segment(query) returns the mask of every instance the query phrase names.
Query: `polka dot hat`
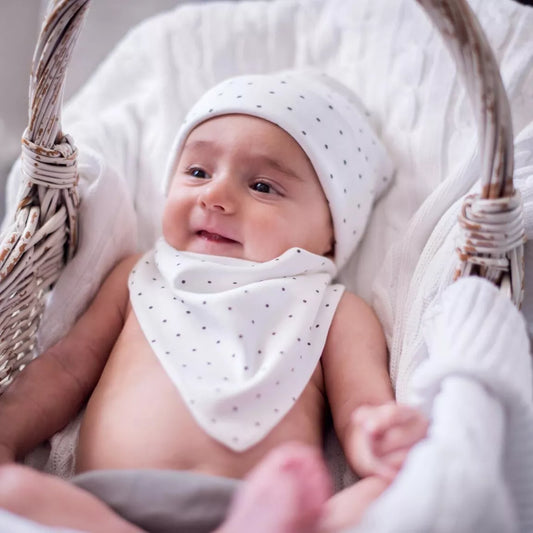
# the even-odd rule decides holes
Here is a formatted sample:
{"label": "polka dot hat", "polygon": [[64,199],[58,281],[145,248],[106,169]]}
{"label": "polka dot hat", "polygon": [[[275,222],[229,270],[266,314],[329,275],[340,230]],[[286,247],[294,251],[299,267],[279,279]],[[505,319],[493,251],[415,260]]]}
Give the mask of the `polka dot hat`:
{"label": "polka dot hat", "polygon": [[374,199],[387,187],[393,172],[392,163],[383,145],[369,123],[368,114],[354,95],[348,88],[324,74],[311,71],[287,71],[265,75],[248,75],[227,79],[206,92],[188,113],[175,139],[167,169],[164,187],[166,191],[175,172],[181,149],[190,132],[199,124],[213,117],[230,114],[245,114],[265,119],[281,127],[295,139],[308,156],[318,176],[329,204],[333,222],[335,238],[335,250],[334,261],[340,270],[352,254],[364,232]]}

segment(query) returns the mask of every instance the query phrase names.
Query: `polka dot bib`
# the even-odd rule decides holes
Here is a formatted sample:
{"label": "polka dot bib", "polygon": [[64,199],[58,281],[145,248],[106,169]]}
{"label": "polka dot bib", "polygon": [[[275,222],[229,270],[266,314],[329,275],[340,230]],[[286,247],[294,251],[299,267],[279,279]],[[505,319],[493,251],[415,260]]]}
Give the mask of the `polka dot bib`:
{"label": "polka dot bib", "polygon": [[165,370],[178,389],[196,421],[210,436],[236,451],[243,451],[262,440],[290,410],[308,383],[322,354],[330,324],[344,289],[342,285],[330,284],[337,270],[330,259],[294,247],[272,261],[256,263],[245,260],[177,251],[162,240],[136,264],[129,278],[130,297],[135,314],[146,337]]}

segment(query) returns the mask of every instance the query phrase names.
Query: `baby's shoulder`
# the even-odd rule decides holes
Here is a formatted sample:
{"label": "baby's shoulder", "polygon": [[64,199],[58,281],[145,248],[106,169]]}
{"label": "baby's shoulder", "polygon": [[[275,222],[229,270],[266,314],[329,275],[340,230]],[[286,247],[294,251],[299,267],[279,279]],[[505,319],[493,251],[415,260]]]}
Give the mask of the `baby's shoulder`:
{"label": "baby's shoulder", "polygon": [[330,336],[337,336],[340,338],[367,337],[383,337],[382,327],[376,314],[370,305],[364,299],[349,291],[344,291],[336,309],[330,328]]}
{"label": "baby's shoulder", "polygon": [[340,316],[346,316],[344,315],[359,317],[363,316],[376,317],[374,310],[372,308],[364,299],[352,292],[345,290],[340,299],[335,313],[335,317]]}
{"label": "baby's shoulder", "polygon": [[142,256],[142,254],[134,254],[125,257],[117,262],[114,266],[110,271],[104,283],[109,283],[113,285],[117,284],[122,285],[127,282],[127,280],[131,272],[139,260]]}
{"label": "baby's shoulder", "polygon": [[339,303],[331,324],[322,356],[322,367],[331,374],[344,373],[343,379],[355,372],[366,372],[369,366],[377,365],[381,369],[386,369],[387,351],[386,339],[380,323],[375,313],[369,304],[355,294],[345,291]]}
{"label": "baby's shoulder", "polygon": [[97,294],[97,299],[115,300],[119,302],[127,302],[128,287],[128,278],[130,273],[141,256],[141,254],[134,254],[126,257],[122,259],[112,267],[101,284]]}

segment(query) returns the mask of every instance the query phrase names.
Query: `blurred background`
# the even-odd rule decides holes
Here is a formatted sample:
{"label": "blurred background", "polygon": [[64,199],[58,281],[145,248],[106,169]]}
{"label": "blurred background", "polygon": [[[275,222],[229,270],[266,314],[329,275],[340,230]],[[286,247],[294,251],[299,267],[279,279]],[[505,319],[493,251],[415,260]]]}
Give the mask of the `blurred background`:
{"label": "blurred background", "polygon": [[[4,185],[8,172],[19,153],[20,139],[27,122],[28,94],[29,76],[33,51],[48,2],[47,0],[0,0],[0,109],[0,221],[4,214]],[[181,3],[204,2],[211,0],[92,0],[87,18],[71,62],[67,76],[65,98],[68,99],[89,77],[96,67],[130,28],[149,16],[173,8]]]}

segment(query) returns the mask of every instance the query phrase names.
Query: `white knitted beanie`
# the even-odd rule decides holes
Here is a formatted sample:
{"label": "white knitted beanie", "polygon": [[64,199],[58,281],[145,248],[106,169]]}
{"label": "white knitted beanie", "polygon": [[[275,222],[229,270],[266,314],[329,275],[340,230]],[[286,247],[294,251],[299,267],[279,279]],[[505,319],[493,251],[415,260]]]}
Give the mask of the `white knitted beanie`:
{"label": "white knitted beanie", "polygon": [[356,97],[348,88],[324,74],[311,71],[286,71],[267,75],[248,75],[227,79],[206,92],[188,113],[175,139],[167,167],[164,186],[166,191],[175,172],[181,150],[187,137],[196,126],[213,117],[230,114],[245,114],[265,119],[279,126],[295,139],[307,155],[317,174],[329,204],[334,229],[335,243],[334,261],[339,269],[348,261],[363,234],[373,202],[390,181],[393,171],[392,163],[385,149],[369,123],[366,112]]}

